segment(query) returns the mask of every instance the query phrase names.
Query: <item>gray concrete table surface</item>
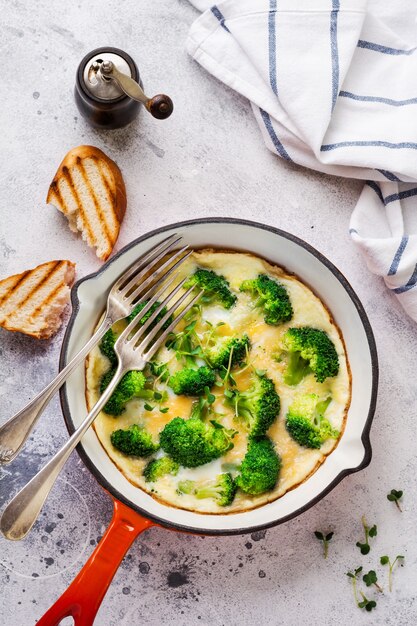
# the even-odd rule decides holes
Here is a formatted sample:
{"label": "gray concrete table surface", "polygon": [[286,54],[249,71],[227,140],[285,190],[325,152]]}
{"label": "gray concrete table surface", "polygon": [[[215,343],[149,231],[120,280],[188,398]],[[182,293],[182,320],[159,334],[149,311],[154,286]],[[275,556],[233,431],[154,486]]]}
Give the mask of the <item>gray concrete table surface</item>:
{"label": "gray concrete table surface", "polygon": [[[265,148],[248,102],[215,80],[188,56],[183,46],[190,25],[198,14],[186,0],[52,3],[40,0],[36,4],[10,0],[2,3],[0,48],[2,61],[0,136],[0,278],[55,258],[69,258],[76,263],[79,278],[101,267],[93,252],[67,228],[64,216],[44,204],[48,186],[61,159],[70,147],[85,143],[99,146],[120,164],[127,185],[128,207],[116,250],[152,228],[180,220],[208,216],[230,216],[257,220],[290,231],[316,247],[338,266],[361,298],[375,333],[380,358],[380,385],[377,408],[371,435],[374,456],[368,469],[345,478],[325,499],[296,519],[263,533],[222,538],[199,537],[155,528],[145,532],[133,546],[116,575],[96,618],[97,626],[184,624],[226,625],[259,623],[273,625],[384,624],[406,626],[417,623],[416,590],[417,533],[416,528],[416,394],[417,351],[416,328],[381,281],[370,274],[348,235],[348,219],[361,190],[361,182],[329,177],[282,162]],[[31,626],[70,584],[102,535],[111,515],[111,502],[74,452],[32,533],[20,544],[0,540],[1,624]],[[159,123],[142,110],[139,119],[124,130],[100,132],[89,127],[76,111],[72,93],[75,70],[84,53],[103,44],[126,49],[136,59],[149,94],[165,91],[174,99],[175,111],[170,119]],[[0,416],[1,422],[21,407],[56,374],[64,327],[51,341],[38,341],[0,329]],[[1,502],[5,503],[64,441],[67,435],[57,397],[49,406],[20,457],[0,472]],[[385,589],[373,614],[356,608],[346,571],[360,565],[377,569]],[[393,593],[387,592],[386,572],[378,563],[381,554],[406,555],[404,567],[395,572]],[[369,556],[363,558],[354,543],[362,538],[361,514],[379,527]],[[335,530],[327,561],[323,559],[319,542],[313,536],[314,530]],[[403,514],[385,498],[391,488],[404,489]]]}

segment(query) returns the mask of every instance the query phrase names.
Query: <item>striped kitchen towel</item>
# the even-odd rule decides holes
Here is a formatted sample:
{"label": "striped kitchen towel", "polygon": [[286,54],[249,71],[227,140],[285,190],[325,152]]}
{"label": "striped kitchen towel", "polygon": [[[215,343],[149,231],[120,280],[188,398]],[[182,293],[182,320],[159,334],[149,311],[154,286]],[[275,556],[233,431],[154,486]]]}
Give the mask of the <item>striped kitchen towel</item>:
{"label": "striped kitchen towel", "polygon": [[353,239],[364,253],[370,270],[383,277],[388,288],[394,292],[409,315],[417,321],[417,47],[402,39],[398,32],[404,33],[411,20],[415,33],[417,8],[414,0],[412,10],[408,0],[402,0],[394,17],[380,8],[388,3],[384,0],[229,0],[214,5],[208,0],[190,0],[203,13],[191,27],[187,43],[188,52],[210,73],[249,99],[268,148],[284,159],[330,174],[363,179],[367,181],[351,217],[350,230]]}

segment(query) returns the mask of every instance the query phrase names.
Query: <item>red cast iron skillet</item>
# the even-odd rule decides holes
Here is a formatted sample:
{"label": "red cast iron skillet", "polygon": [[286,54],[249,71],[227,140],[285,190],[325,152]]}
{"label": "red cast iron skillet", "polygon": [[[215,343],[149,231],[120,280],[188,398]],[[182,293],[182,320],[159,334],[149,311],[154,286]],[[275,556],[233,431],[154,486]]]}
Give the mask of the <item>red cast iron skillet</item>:
{"label": "red cast iron skillet", "polygon": [[[369,433],[375,409],[378,377],[377,355],[373,334],[366,314],[358,298],[349,283],[334,265],[307,243],[286,232],[254,222],[224,218],[208,218],[178,223],[158,229],[139,238],[123,249],[97,272],[77,282],[72,291],[72,314],[64,338],[60,358],[60,370],[64,367],[70,356],[68,352],[73,327],[81,305],[79,297],[80,289],[84,282],[98,278],[125,255],[132,255],[136,246],[145,244],[148,248],[173,232],[183,234],[185,241],[196,247],[218,247],[251,251],[270,260],[294,272],[314,288],[329,306],[346,339],[345,332],[349,335],[354,324],[358,325],[358,346],[363,346],[369,360],[369,375],[366,410],[362,407],[358,418],[350,411],[355,411],[355,367],[352,367],[352,403],[348,415],[346,427],[339,444],[333,454],[343,447],[341,442],[346,438],[346,450],[351,452],[352,462],[343,461],[337,474],[328,482],[318,483],[319,487],[299,506],[295,505],[285,513],[285,508],[274,516],[274,507],[283,506],[271,502],[257,510],[273,511],[265,516],[266,521],[259,523],[261,517],[257,514],[257,520],[249,524],[236,521],[251,519],[253,511],[247,511],[239,516],[219,516],[228,518],[225,527],[216,527],[216,521],[205,524],[179,523],[177,509],[163,505],[163,515],[156,515],[151,506],[135,503],[121,491],[114,481],[110,481],[96,465],[81,442],[77,448],[78,454],[91,472],[113,499],[114,509],[112,520],[106,532],[85,565],[66,591],[38,622],[36,626],[57,626],[66,616],[72,616],[76,626],[91,626],[108,587],[126,552],[139,534],[154,525],[199,534],[222,535],[251,532],[283,523],[307,510],[327,494],[347,475],[365,468],[371,460]],[[60,391],[61,405],[68,430],[71,435],[76,427],[70,411],[67,384]],[[344,313],[336,313],[338,299],[346,297],[351,307],[348,319],[343,319]],[[315,287],[311,268],[315,265],[323,267],[323,276],[318,282],[322,287]],[[343,290],[329,302],[329,283],[336,280],[333,288]],[[296,251],[284,259],[279,259],[278,247]],[[304,483],[303,490],[332,458],[332,453],[324,464]],[[291,499],[300,486],[278,500]],[[346,342],[350,363],[356,356],[349,352],[350,340]],[[303,260],[305,271],[300,271],[300,254]],[[104,308],[105,294],[102,309],[96,311],[96,320]],[[138,498],[150,498],[142,491]],[[366,378],[361,370],[356,378]],[[356,419],[360,420],[360,427],[355,425]],[[190,512],[184,512],[185,520]],[[327,297],[322,293],[327,290]]]}

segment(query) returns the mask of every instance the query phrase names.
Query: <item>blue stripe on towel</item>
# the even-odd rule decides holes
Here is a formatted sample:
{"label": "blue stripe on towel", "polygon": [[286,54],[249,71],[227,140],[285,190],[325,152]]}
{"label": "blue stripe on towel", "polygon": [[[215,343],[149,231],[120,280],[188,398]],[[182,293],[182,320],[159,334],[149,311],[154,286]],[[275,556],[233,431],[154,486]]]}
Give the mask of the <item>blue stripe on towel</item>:
{"label": "blue stripe on towel", "polygon": [[405,199],[409,197],[411,197],[417,195],[417,188],[413,188],[408,190],[407,190],[394,194],[387,196],[384,200],[385,205],[386,205],[397,200]]}
{"label": "blue stripe on towel", "polygon": [[377,194],[381,201],[385,206],[390,203],[399,200],[405,199],[409,197],[417,196],[417,187],[407,190],[398,193],[392,194],[384,198],[381,190],[378,184],[374,181],[366,181],[366,185],[373,189]]}
{"label": "blue stripe on towel", "polygon": [[223,15],[216,5],[215,5],[211,7],[211,11],[213,14],[218,20],[220,24],[224,29],[225,30],[230,33],[230,31],[225,24],[225,19]]}
{"label": "blue stripe on towel", "polygon": [[397,181],[401,182],[401,178],[400,180],[396,175],[389,171],[380,169],[377,169],[378,173],[379,172],[387,178],[388,180],[393,181]]}
{"label": "blue stripe on towel", "polygon": [[[276,25],[275,21],[277,6],[277,0],[270,0],[269,5],[270,8],[268,16],[268,34],[269,56],[269,75],[270,85],[275,95],[278,96],[276,59]],[[276,134],[269,114],[260,107],[260,112],[267,131],[278,154],[283,158],[289,161],[292,161],[286,150]]]}
{"label": "blue stripe on towel", "polygon": [[378,52],[386,54],[395,55],[411,55],[417,48],[413,48],[408,50],[389,47],[371,42],[363,40],[359,40],[357,46],[357,47],[364,48]]}
{"label": "blue stripe on towel", "polygon": [[272,141],[277,152],[280,156],[289,161],[293,161],[290,157],[282,144],[278,138],[274,129],[272,125],[271,118],[267,112],[260,108],[260,112],[266,128]]}
{"label": "blue stripe on towel", "polygon": [[385,141],[345,141],[336,143],[322,145],[320,149],[322,151],[328,151],[342,147],[350,147],[354,146],[363,147],[373,146],[384,147],[394,149],[417,149],[417,143],[409,142],[392,143]]}
{"label": "blue stripe on towel", "polygon": [[271,87],[276,96],[278,95],[277,80],[276,55],[276,27],[275,23],[276,15],[277,4],[277,0],[270,0],[270,10],[268,16],[268,25],[269,47],[269,78]]}
{"label": "blue stripe on towel", "polygon": [[332,112],[336,103],[339,88],[339,61],[338,52],[337,29],[337,23],[338,13],[340,6],[340,0],[332,0],[332,9],[330,17],[330,43],[331,51],[332,73]]}
{"label": "blue stripe on towel", "polygon": [[407,283],[401,287],[393,289],[393,293],[400,294],[406,292],[415,287],[417,283],[417,264],[415,267],[412,275]]}
{"label": "blue stripe on towel", "polygon": [[339,96],[359,101],[380,102],[388,105],[397,107],[404,106],[412,104],[417,104],[417,98],[413,98],[402,100],[396,100],[388,98],[383,97],[371,96],[364,96],[345,91],[340,91]]}
{"label": "blue stripe on towel", "polygon": [[367,180],[366,185],[373,189],[380,199],[383,204],[385,204],[385,200],[383,196],[382,192],[378,184],[374,181],[368,181]]}
{"label": "blue stripe on towel", "polygon": [[400,244],[396,252],[389,270],[387,275],[389,276],[394,275],[396,274],[402,255],[407,245],[408,241],[408,236],[403,236],[401,240]]}

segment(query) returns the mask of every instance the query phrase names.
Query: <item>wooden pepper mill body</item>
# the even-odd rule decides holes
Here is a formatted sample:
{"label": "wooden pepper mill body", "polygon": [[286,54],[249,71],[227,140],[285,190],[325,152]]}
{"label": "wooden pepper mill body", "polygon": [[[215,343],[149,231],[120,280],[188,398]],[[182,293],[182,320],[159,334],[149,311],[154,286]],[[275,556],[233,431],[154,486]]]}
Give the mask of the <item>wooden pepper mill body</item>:
{"label": "wooden pepper mill body", "polygon": [[91,124],[97,128],[113,129],[122,127],[128,124],[137,116],[141,102],[155,119],[167,119],[173,111],[173,102],[166,94],[158,94],[150,98],[144,93],[138,69],[132,58],[122,50],[115,48],[104,47],[93,50],[84,57],[77,70],[75,90],[75,98],[77,106],[82,116]]}
{"label": "wooden pepper mill body", "polygon": [[131,78],[137,82],[142,87],[139,71],[137,66],[133,59],[126,53],[120,49],[108,47],[102,47],[92,51],[85,56],[78,67],[76,77],[76,82],[74,92],[76,103],[81,115],[93,126],[97,128],[108,129],[114,129],[124,127],[134,120],[138,114],[140,109],[140,103],[123,93],[117,97],[108,99],[104,99],[96,96],[87,86],[85,77],[86,73],[86,67],[91,63],[93,59],[98,57],[104,53],[109,53],[122,58],[127,64],[130,70]]}

